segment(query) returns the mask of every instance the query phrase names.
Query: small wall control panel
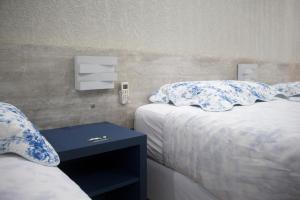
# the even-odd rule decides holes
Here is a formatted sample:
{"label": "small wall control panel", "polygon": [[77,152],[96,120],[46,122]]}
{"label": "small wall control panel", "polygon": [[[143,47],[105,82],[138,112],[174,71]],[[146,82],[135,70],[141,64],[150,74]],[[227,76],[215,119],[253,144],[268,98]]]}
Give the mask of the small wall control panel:
{"label": "small wall control panel", "polygon": [[123,104],[127,104],[129,101],[129,86],[128,82],[121,82],[121,85],[119,93],[120,97],[120,103]]}

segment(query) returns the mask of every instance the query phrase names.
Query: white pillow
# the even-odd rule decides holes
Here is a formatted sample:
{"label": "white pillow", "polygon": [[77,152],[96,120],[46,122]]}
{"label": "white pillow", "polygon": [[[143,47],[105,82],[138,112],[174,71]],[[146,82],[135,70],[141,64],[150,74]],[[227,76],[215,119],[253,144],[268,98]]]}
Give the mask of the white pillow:
{"label": "white pillow", "polygon": [[21,111],[11,104],[0,102],[0,154],[7,153],[15,153],[22,156],[27,159],[34,162],[44,165],[49,166],[56,166],[59,164],[60,160],[58,155],[51,145],[48,142],[39,132]]}
{"label": "white pillow", "polygon": [[257,100],[266,101],[273,100],[276,93],[275,89],[268,85],[263,83],[242,81],[228,80],[224,80],[222,81],[202,81],[184,82],[180,82],[169,84],[163,86],[153,95],[148,99],[154,103],[172,103],[176,106],[180,106],[195,105],[200,106],[203,110],[208,111],[216,111],[216,112],[229,110],[235,105],[250,105],[254,104]]}
{"label": "white pillow", "polygon": [[293,96],[300,95],[300,82],[290,82],[286,83],[281,83],[273,85],[273,86],[278,92],[278,93],[283,95],[287,97],[291,97]]}

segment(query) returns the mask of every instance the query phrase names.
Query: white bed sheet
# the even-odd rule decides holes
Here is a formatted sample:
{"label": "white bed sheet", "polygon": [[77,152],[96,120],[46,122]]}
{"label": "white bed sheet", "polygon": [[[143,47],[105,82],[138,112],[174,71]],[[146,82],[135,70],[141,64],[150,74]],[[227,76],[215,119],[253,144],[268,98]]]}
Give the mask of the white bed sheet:
{"label": "white bed sheet", "polygon": [[135,130],[139,130],[137,131],[147,134],[147,150],[148,156],[152,158],[160,163],[162,163],[163,157],[163,133],[164,123],[167,115],[174,110],[174,106],[166,104],[149,104],[140,107],[136,110],[135,117]]}
{"label": "white bed sheet", "polygon": [[49,167],[40,165],[24,159],[23,158],[13,154],[4,154],[0,156],[0,199],[3,200],[90,200],[90,198],[81,190],[79,186],[75,183],[57,167]]}

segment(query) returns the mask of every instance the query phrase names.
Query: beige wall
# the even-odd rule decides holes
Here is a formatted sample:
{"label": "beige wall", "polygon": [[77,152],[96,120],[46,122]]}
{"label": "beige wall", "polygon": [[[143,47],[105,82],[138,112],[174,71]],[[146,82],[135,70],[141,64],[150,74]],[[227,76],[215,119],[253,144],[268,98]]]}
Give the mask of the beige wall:
{"label": "beige wall", "polygon": [[300,18],[299,14],[300,0],[294,0],[80,0],[0,0],[0,43],[47,45],[75,47],[90,47],[102,49],[113,49],[179,55],[201,55],[226,58],[248,58],[257,60],[287,62],[300,62],[299,52],[299,24]]}
{"label": "beige wall", "polygon": [[294,36],[294,55],[293,55],[296,61],[299,62],[300,62],[300,1],[296,1],[298,2],[295,4],[294,10],[294,14],[296,21]]}
{"label": "beige wall", "polygon": [[[103,121],[109,121],[129,127],[133,125],[134,112],[138,106],[148,103],[147,99],[152,92],[165,83],[190,80],[237,79],[237,63],[258,63],[260,70],[258,80],[270,83],[300,80],[300,47],[299,43],[300,13],[300,0],[107,0],[0,0],[0,100],[11,103],[22,109],[33,122],[42,129]],[[124,106],[118,103],[118,87],[112,90],[98,90],[83,92],[76,91],[74,87],[74,64],[73,59],[75,55],[117,56],[119,60],[117,68],[118,81],[130,81],[130,103]]]}

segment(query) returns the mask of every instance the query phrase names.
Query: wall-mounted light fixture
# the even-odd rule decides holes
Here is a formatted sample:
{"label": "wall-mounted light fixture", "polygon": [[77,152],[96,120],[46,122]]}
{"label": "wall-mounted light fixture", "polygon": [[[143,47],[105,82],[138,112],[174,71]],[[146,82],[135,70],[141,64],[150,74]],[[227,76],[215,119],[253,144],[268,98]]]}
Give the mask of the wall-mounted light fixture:
{"label": "wall-mounted light fixture", "polygon": [[238,64],[238,80],[245,81],[257,81],[257,72],[256,74],[258,67],[258,65],[256,64]]}
{"label": "wall-mounted light fixture", "polygon": [[117,57],[97,56],[75,56],[75,88],[78,90],[85,90],[108,89],[114,89],[114,83],[117,79],[117,74],[115,71],[115,67],[117,64]]}

